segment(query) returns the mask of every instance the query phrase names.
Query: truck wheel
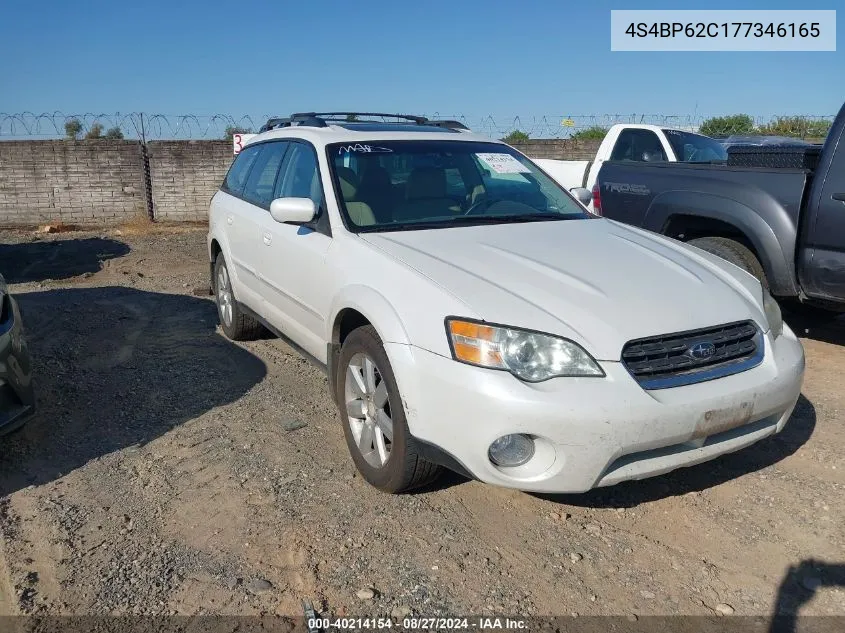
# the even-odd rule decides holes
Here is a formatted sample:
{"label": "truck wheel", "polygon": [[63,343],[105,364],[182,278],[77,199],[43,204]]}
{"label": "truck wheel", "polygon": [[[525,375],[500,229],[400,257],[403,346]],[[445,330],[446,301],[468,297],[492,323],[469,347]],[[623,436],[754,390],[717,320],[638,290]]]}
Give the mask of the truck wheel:
{"label": "truck wheel", "polygon": [[768,289],[769,285],[767,281],[763,267],[753,252],[741,243],[727,238],[719,237],[703,237],[690,240],[688,243],[707,252],[711,253],[741,268],[756,277],[762,283],[763,287]]}
{"label": "truck wheel", "polygon": [[422,457],[414,439],[409,432],[402,402],[391,366],[376,330],[371,326],[363,326],[352,331],[343,343],[338,363],[338,377],[335,394],[349,451],[358,470],[368,483],[386,492],[399,493],[430,483],[440,474],[441,468]]}
{"label": "truck wheel", "polygon": [[263,326],[252,317],[243,313],[234,295],[230,277],[225,260],[221,253],[216,257],[214,269],[213,289],[218,310],[219,321],[224,333],[229,339],[237,341],[254,340],[260,337],[264,332]]}

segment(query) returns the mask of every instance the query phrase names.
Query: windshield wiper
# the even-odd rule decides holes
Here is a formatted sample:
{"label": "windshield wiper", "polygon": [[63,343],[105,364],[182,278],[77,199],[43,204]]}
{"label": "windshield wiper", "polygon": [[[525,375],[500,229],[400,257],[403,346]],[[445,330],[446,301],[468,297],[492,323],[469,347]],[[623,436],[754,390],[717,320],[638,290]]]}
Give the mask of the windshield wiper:
{"label": "windshield wiper", "polygon": [[464,225],[486,225],[540,221],[549,221],[579,219],[583,217],[579,215],[568,216],[558,213],[536,213],[532,214],[506,215],[481,215],[457,216],[446,220],[406,223],[388,224],[362,228],[358,232],[381,232],[446,228]]}
{"label": "windshield wiper", "polygon": [[[504,216],[508,222],[525,222],[551,220],[564,220],[577,219],[581,216],[573,215],[568,215],[552,212],[539,212],[541,213],[526,214],[522,214],[510,216]],[[495,216],[480,216],[484,218],[489,217],[492,219]]]}

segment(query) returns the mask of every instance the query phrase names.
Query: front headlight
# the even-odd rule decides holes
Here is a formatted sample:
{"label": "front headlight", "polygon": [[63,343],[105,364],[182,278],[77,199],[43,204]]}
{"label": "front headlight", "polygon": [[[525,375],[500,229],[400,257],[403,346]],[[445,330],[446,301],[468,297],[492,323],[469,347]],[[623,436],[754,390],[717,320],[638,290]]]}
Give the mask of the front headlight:
{"label": "front headlight", "polygon": [[556,336],[515,328],[447,318],[446,326],[453,358],[459,361],[483,367],[508,371],[521,380],[532,382],[539,382],[557,376],[604,377],[604,373],[593,358],[581,347],[573,342]]}
{"label": "front headlight", "polygon": [[783,331],[783,323],[782,314],[778,304],[766,288],[763,288],[763,304],[764,310],[773,338],[779,337]]}

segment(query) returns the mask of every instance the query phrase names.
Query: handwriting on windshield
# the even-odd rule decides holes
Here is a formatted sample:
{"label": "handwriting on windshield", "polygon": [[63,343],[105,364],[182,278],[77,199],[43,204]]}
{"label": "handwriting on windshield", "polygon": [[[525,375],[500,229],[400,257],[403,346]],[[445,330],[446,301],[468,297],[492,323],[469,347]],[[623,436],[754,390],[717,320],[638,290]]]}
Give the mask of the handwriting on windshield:
{"label": "handwriting on windshield", "polygon": [[366,144],[353,144],[355,145],[341,146],[338,152],[340,154],[351,152],[372,153],[391,153],[393,150],[389,148],[374,146]]}

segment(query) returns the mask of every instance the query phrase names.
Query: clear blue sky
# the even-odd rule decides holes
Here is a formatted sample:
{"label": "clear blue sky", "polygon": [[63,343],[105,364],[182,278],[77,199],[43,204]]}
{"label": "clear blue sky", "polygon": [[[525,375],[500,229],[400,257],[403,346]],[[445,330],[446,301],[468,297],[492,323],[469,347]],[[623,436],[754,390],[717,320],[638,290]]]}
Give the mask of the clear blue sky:
{"label": "clear blue sky", "polygon": [[[845,98],[845,40],[840,35],[837,53],[642,53],[610,52],[610,8],[845,9],[842,0],[799,1],[751,0],[742,3],[713,0],[688,4],[649,1],[561,0],[506,2],[497,0],[313,2],[205,0],[67,1],[3,0],[0,15],[0,112],[114,113],[123,112],[259,115],[316,109],[368,109],[463,115],[471,119],[489,114],[526,116],[606,113],[711,114],[746,112],[756,115],[835,113]],[[845,11],[839,10],[840,31],[845,30]]]}

